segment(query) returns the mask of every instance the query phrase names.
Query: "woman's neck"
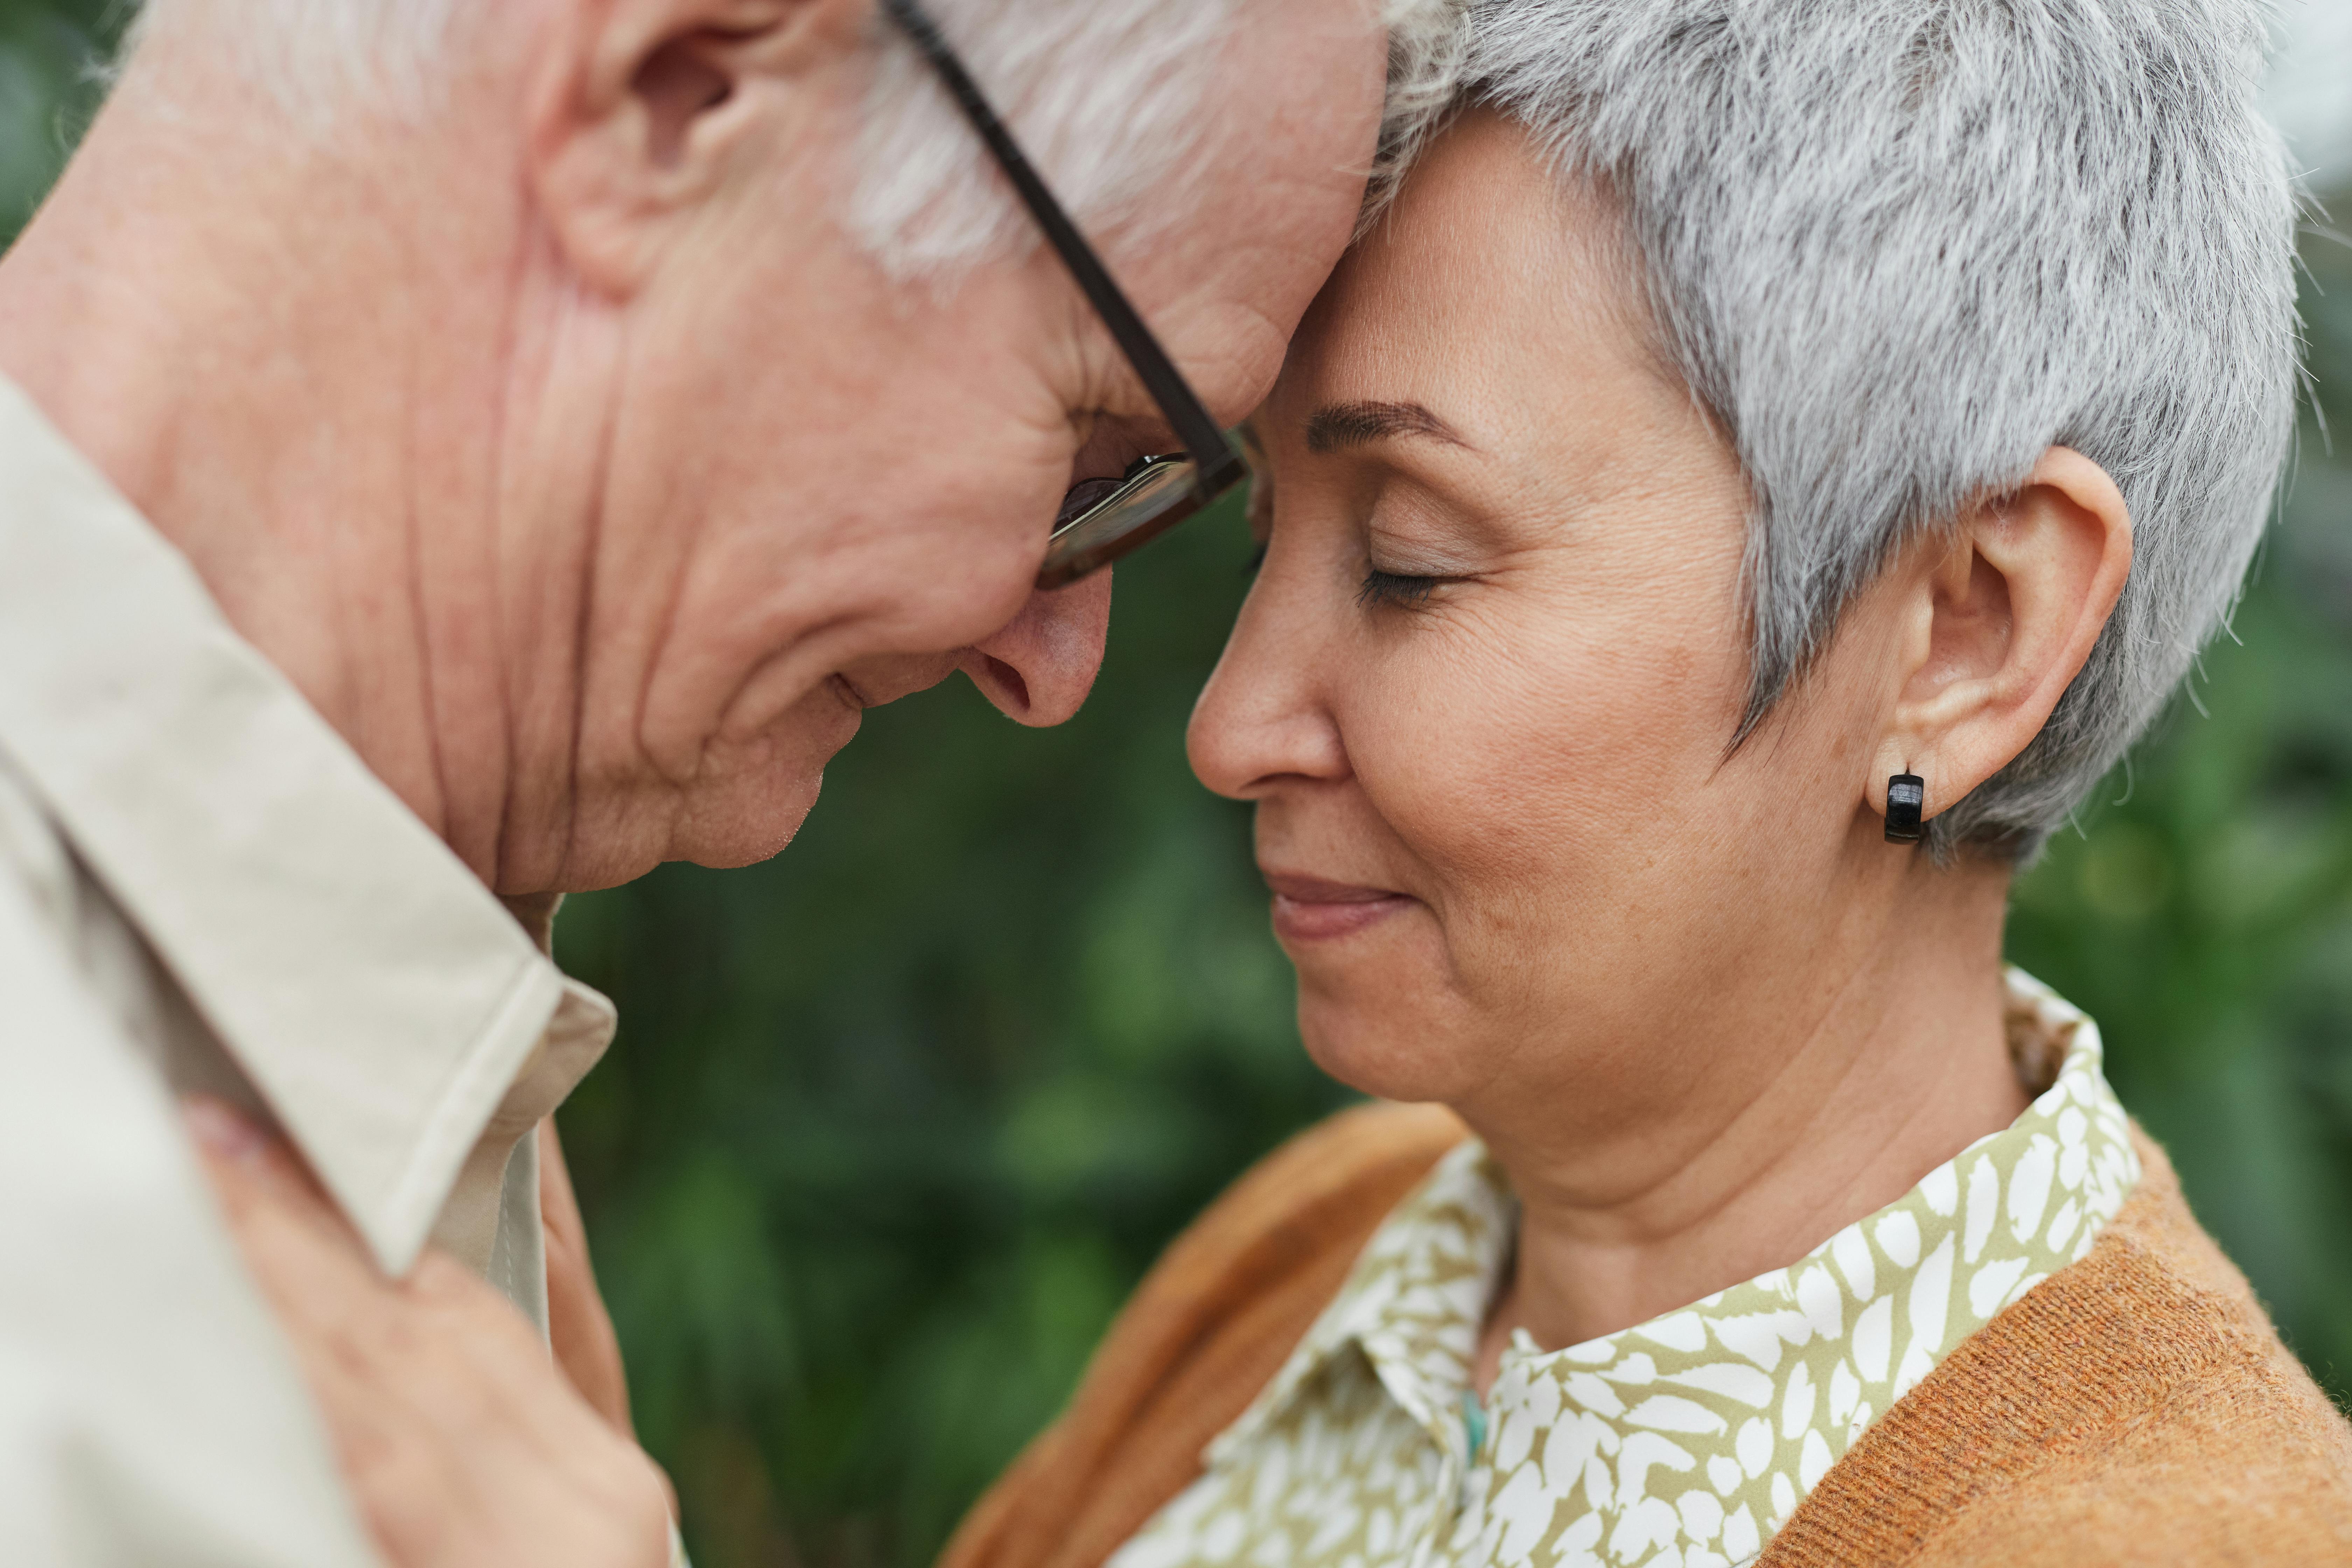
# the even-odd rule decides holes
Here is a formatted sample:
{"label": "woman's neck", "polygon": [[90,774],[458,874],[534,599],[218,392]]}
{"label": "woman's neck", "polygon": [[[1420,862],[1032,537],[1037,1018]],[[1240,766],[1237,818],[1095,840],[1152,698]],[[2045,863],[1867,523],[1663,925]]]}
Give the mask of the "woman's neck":
{"label": "woman's neck", "polygon": [[2006,1049],[1999,951],[2010,876],[2007,867],[1954,867],[1910,881],[1928,907],[1909,900],[1881,941],[1828,941],[1822,963],[1761,988],[1734,1013],[1701,1008],[1685,1026],[1641,1042],[1639,1059],[1695,1064],[1670,1095],[1636,1082],[1613,1098],[1601,1073],[1578,1079],[1573,1114],[1466,1114],[1508,1176],[1521,1205],[1515,1266],[1490,1315],[1474,1374],[1482,1397],[1515,1331],[1523,1329],[1546,1350],[1566,1347],[1640,1323],[1800,1258],[1843,1227],[1898,1199],[1932,1169],[1979,1138],[2009,1126],[2029,1103]]}

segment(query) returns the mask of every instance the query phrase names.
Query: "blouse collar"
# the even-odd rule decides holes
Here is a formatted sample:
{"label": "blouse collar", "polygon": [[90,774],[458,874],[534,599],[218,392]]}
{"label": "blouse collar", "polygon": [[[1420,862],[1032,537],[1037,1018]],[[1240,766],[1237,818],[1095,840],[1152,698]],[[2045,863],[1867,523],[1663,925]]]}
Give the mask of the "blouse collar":
{"label": "blouse collar", "polygon": [[2139,1178],[2126,1115],[2105,1080],[2096,1025],[2032,978],[2013,969],[2005,976],[2010,1047],[2022,1076],[2047,1085],[2017,1121],[1934,1169],[1901,1199],[1834,1234],[1796,1262],[1616,1333],[1549,1352],[1520,1333],[1506,1353],[1479,1424],[1463,1419],[1477,1339],[1513,1243],[1517,1208],[1501,1169],[1475,1140],[1453,1151],[1374,1235],[1340,1292],[1255,1404],[1208,1450],[1213,1468],[1243,1462],[1268,1427],[1320,1384],[1315,1375],[1337,1356],[1360,1352],[1387,1394],[1437,1446],[1467,1489],[1452,1543],[1479,1560],[1517,1561],[1537,1543],[1509,1539],[1527,1521],[1543,1519],[1547,1540],[1633,1563],[1677,1542],[1737,1561],[1758,1549],[1865,1428],[1978,1328],[2053,1271],[2084,1256]]}

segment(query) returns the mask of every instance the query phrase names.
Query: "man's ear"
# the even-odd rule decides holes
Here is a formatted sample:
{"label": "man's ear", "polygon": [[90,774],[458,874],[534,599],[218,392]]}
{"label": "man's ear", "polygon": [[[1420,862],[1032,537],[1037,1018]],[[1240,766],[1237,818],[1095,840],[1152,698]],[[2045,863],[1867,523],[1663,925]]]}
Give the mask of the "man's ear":
{"label": "man's ear", "polygon": [[532,83],[528,168],[541,210],[572,264],[593,286],[618,297],[639,284],[669,237],[720,191],[747,143],[813,125],[820,77],[851,60],[862,44],[869,0],[570,0],[556,8],[563,20],[541,37],[542,63]]}
{"label": "man's ear", "polygon": [[2046,451],[2017,492],[1970,512],[1940,547],[1929,546],[1903,591],[1900,686],[1863,793],[1868,808],[1884,814],[1888,777],[1906,772],[1922,777],[1927,816],[1944,811],[2000,770],[2032,742],[2088,658],[2126,584],[2132,557],[2131,521],[2121,493],[2105,469],[2073,449],[2054,447]]}

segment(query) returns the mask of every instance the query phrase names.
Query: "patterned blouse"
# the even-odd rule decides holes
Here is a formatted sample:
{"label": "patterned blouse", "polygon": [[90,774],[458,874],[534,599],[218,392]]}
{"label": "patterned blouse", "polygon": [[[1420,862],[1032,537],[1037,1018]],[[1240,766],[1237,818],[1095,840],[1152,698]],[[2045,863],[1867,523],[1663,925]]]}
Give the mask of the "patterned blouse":
{"label": "patterned blouse", "polygon": [[1502,1172],[1475,1142],[1452,1152],[1376,1232],[1342,1290],[1247,1412],[1207,1449],[1205,1472],[1111,1559],[1108,1568],[1721,1568],[1751,1561],[1869,1424],[2001,1309],[2087,1251],[2139,1178],[2125,1114],[2105,1080],[2096,1026],[2027,975],[2007,975],[2010,1047],[2027,1083],[2048,1086],[2016,1121],[1930,1172],[1906,1196],[1834,1235],[1799,1261],[1621,1332],[1551,1352],[1516,1334],[1483,1407],[1470,1391],[1470,1363],[1513,1245],[1517,1209]]}

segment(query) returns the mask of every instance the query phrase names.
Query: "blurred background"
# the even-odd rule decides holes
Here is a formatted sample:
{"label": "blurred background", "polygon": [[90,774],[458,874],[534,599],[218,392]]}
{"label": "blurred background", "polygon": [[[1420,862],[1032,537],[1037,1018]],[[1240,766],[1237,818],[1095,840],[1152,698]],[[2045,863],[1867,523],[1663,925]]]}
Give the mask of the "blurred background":
{"label": "blurred background", "polygon": [[[1060,731],[1019,731],[961,680],[870,715],[793,849],[764,868],[718,874],[680,866],[568,907],[558,937],[565,965],[617,999],[624,1032],[562,1117],[647,1443],[678,1480],[700,1568],[896,1568],[928,1562],[972,1496],[1061,1404],[1117,1304],[1169,1237],[1248,1162],[1347,1098],[1309,1066],[1296,1042],[1287,969],[1269,937],[1243,811],[1200,790],[1183,763],[1182,724],[1243,592],[1247,543],[1235,515],[1188,527],[1121,570],[1111,649],[1094,700]],[[2210,650],[2195,689],[2019,887],[2011,954],[2102,1021],[2120,1095],[2173,1154],[2192,1200],[2337,1401],[2352,1405],[2352,0],[2290,4],[2272,99],[2320,202],[2302,242],[2313,391],[2279,521],[2229,637]],[[100,96],[95,69],[123,18],[111,0],[0,0],[0,241],[28,216]]]}

